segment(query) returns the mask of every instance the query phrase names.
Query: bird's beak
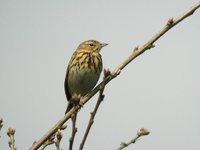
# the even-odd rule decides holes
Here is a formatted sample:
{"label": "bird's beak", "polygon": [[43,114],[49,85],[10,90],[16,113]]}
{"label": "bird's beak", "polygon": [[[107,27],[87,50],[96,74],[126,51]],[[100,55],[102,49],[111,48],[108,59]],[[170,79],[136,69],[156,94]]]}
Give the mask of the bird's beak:
{"label": "bird's beak", "polygon": [[109,44],[107,43],[101,43],[101,47],[107,46]]}

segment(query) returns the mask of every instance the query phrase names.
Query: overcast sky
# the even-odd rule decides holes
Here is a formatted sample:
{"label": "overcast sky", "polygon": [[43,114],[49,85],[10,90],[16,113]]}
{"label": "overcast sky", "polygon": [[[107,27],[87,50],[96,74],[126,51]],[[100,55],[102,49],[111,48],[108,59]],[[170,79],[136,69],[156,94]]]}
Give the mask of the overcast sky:
{"label": "overcast sky", "polygon": [[[147,1],[143,0],[101,0],[97,1],[91,0],[62,0],[58,1],[48,0],[0,0],[0,115],[4,120],[4,125],[1,131],[0,149],[8,150],[6,131],[8,127],[16,128],[15,136],[17,148],[21,150],[26,150],[62,117],[66,109],[67,101],[64,92],[64,80],[67,65],[73,52],[82,41],[93,39],[110,44],[101,50],[105,68],[114,69],[130,55],[135,46],[144,44],[148,40],[162,28],[170,17],[180,15],[199,0],[170,0],[166,1],[156,0]],[[148,128],[151,132],[150,136],[143,137],[136,144],[129,146],[126,150],[189,150],[199,150],[200,146],[200,26],[200,10],[197,10],[193,15],[176,26],[155,43],[156,47],[142,54],[124,69],[120,75],[106,86],[105,93],[105,98],[96,116],[94,125],[84,148],[88,150],[112,150],[117,148],[122,141],[126,142],[133,138],[140,127]],[[80,112],[78,116],[78,129],[74,149],[78,149],[90,115],[89,113],[93,108],[97,97],[94,97]],[[69,128],[63,133],[62,148],[67,150],[71,126],[69,121]],[[55,149],[53,146],[47,149]]]}

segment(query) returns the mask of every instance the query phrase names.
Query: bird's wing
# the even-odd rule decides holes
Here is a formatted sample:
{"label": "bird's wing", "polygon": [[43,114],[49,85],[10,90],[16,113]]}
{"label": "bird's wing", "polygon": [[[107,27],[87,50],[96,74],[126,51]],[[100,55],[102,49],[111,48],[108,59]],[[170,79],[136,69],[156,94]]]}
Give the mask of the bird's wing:
{"label": "bird's wing", "polygon": [[65,110],[65,114],[70,110],[72,110],[70,109],[74,106],[73,105],[71,102],[71,94],[69,93],[68,86],[68,81],[69,67],[70,66],[69,64],[67,68],[66,75],[64,85],[65,92],[68,102],[69,100],[66,111]]}
{"label": "bird's wing", "polygon": [[68,80],[69,70],[71,64],[74,58],[75,58],[76,52],[73,53],[75,54],[73,54],[71,59],[69,63],[67,68],[65,80],[64,85],[65,92],[68,102],[69,100],[67,108],[65,112],[65,114],[70,110],[72,110],[70,109],[74,106],[73,105],[71,101],[71,95],[68,88],[69,88],[68,84]]}
{"label": "bird's wing", "polygon": [[65,92],[68,102],[71,98],[71,94],[69,93],[68,86],[68,80],[69,68],[69,64],[66,72],[66,75],[64,85]]}
{"label": "bird's wing", "polygon": [[65,80],[64,85],[65,92],[68,102],[71,98],[71,95],[68,88],[68,78],[70,65],[75,57],[76,53],[76,51],[75,51],[71,58],[71,60],[70,60],[67,68]]}

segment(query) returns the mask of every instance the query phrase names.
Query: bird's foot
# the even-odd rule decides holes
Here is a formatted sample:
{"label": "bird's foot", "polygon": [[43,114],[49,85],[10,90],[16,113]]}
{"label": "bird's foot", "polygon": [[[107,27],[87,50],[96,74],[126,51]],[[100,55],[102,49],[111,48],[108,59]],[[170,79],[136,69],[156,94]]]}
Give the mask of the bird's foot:
{"label": "bird's foot", "polygon": [[71,104],[72,102],[73,106],[77,106],[79,103],[81,97],[80,93],[79,95],[75,94],[74,94],[71,99]]}
{"label": "bird's foot", "polygon": [[72,97],[71,103],[72,103],[75,108],[77,105],[81,106],[82,109],[84,102],[84,98],[79,94],[74,94]]}

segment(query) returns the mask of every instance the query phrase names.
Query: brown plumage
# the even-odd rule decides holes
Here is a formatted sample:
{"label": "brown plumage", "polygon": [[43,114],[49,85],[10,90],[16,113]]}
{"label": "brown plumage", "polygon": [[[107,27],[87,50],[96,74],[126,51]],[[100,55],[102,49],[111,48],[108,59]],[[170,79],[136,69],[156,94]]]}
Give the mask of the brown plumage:
{"label": "brown plumage", "polygon": [[67,109],[65,113],[67,113],[73,106],[73,101],[72,97],[75,95],[85,96],[86,94],[94,88],[99,79],[102,69],[102,59],[100,53],[101,48],[107,45],[106,43],[101,43],[95,40],[91,40],[81,43],[73,54],[67,68],[66,76],[64,86],[67,99],[69,101],[68,104]]}

